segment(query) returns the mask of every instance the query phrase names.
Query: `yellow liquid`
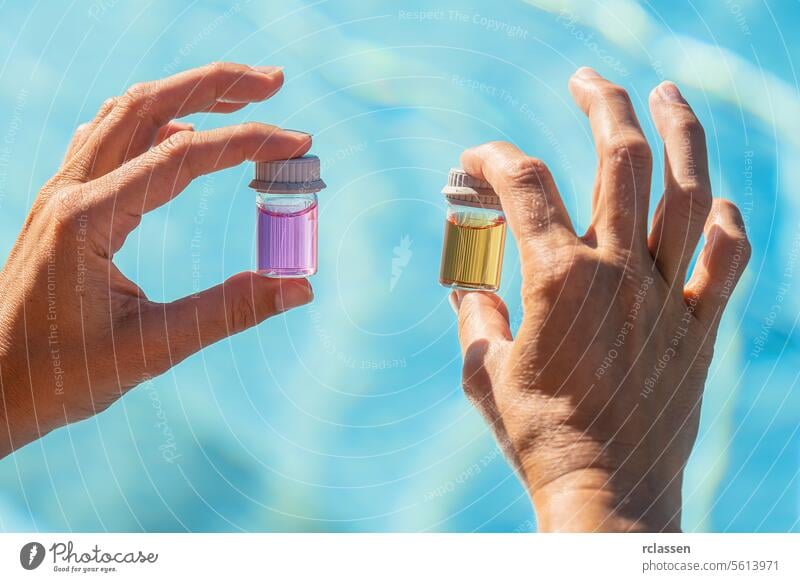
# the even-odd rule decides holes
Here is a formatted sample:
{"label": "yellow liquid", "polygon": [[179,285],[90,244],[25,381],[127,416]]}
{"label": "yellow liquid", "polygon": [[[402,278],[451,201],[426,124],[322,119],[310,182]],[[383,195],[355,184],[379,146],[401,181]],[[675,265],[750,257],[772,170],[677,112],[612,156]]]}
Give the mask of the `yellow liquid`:
{"label": "yellow liquid", "polygon": [[469,215],[460,217],[449,216],[446,222],[440,276],[441,285],[459,288],[495,291],[499,288],[506,228],[505,221],[501,218],[494,217],[490,219],[473,217]]}

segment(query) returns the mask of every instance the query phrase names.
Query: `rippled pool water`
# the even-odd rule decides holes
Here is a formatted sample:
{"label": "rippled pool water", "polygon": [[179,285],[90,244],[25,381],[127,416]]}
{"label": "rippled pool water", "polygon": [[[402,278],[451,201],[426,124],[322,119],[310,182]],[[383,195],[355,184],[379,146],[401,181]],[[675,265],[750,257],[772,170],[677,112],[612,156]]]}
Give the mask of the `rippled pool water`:
{"label": "rippled pool water", "polygon": [[[273,99],[228,117],[193,116],[199,129],[250,119],[313,132],[328,188],[320,194],[320,272],[314,279],[315,303],[212,347],[131,393],[98,417],[56,432],[0,462],[0,530],[530,531],[536,524],[526,496],[497,449],[485,425],[460,392],[460,354],[446,292],[437,283],[444,205],[439,190],[463,148],[494,139],[510,140],[549,164],[578,227],[587,226],[595,156],[587,123],[566,92],[566,80],[579,65],[589,65],[628,88],[648,137],[657,143],[646,100],[650,89],[665,78],[678,82],[706,128],[715,194],[733,198],[743,209],[755,253],[723,323],[704,404],[702,428],[686,479],[684,527],[700,531],[796,531],[800,529],[800,405],[798,325],[800,277],[800,111],[796,69],[800,7],[796,2],[764,3],[756,0],[675,2],[465,1],[441,10],[426,2],[331,1],[151,3],[96,0],[56,3],[0,3],[0,251],[6,256],[40,185],[57,169],[73,128],[90,118],[103,100],[129,85],[216,60],[285,65],[286,87]],[[178,200],[148,216],[117,258],[118,265],[154,299],[172,299],[197,291],[254,264],[254,195],[248,188],[251,165],[199,179]],[[509,243],[501,292],[519,322],[518,255]]]}

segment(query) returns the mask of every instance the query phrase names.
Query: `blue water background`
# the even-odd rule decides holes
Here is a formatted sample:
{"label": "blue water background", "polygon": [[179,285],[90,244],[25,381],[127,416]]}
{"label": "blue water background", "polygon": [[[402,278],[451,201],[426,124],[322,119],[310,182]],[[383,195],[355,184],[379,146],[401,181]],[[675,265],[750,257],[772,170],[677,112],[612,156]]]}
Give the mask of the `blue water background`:
{"label": "blue water background", "polygon": [[[589,65],[628,88],[648,138],[659,144],[646,106],[649,90],[665,78],[678,82],[707,129],[714,192],[742,205],[754,250],[752,263],[725,316],[704,404],[701,434],[686,477],[684,527],[697,531],[797,531],[800,527],[800,407],[798,322],[800,277],[800,105],[797,80],[799,3],[756,1],[479,2],[468,0],[439,5],[421,1],[147,2],[122,1],[6,2],[0,6],[0,253],[6,256],[39,187],[54,173],[75,126],[90,119],[102,101],[134,83],[217,60],[285,65],[286,85],[273,99],[229,116],[192,115],[199,130],[252,119],[312,132],[328,189],[321,194],[320,261],[315,303],[211,347],[129,394],[99,417],[59,430],[0,462],[0,531],[38,530],[119,531],[532,531],[536,523],[529,503],[481,419],[462,396],[454,318],[437,278],[444,206],[438,190],[464,147],[506,138],[549,164],[578,228],[587,226],[595,160],[587,122],[568,96],[566,80],[579,65]],[[117,257],[118,265],[154,299],[171,300],[207,287],[253,265],[254,196],[246,187],[253,169],[247,165],[200,179],[173,203],[148,215]],[[519,320],[519,260],[509,244],[502,289],[516,326]],[[664,158],[656,145],[657,176]]]}

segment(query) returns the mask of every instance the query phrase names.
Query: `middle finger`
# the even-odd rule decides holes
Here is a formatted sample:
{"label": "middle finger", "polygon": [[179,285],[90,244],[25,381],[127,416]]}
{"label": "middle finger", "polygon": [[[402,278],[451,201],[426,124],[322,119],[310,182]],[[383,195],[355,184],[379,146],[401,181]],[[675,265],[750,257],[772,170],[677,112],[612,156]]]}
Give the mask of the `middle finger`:
{"label": "middle finger", "polygon": [[595,184],[593,226],[601,243],[631,249],[646,250],[647,222],[652,164],[652,153],[639,124],[629,96],[622,88],[606,80],[589,67],[582,67],[570,80],[569,88],[576,102],[589,118],[599,159],[598,175]]}

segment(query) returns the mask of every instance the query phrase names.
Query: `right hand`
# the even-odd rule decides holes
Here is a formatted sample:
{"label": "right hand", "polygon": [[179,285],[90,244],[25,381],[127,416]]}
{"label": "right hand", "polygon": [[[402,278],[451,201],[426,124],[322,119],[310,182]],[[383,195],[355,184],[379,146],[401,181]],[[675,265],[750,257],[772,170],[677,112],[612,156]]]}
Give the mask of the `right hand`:
{"label": "right hand", "polygon": [[[663,83],[650,94],[651,113],[666,150],[665,190],[649,233],[647,228],[652,156],[626,92],[589,69],[580,69],[569,83],[578,106],[589,116],[599,158],[591,226],[583,236],[577,236],[547,166],[507,143],[491,143],[464,152],[461,162],[467,173],[490,182],[498,194],[519,247],[522,269],[523,320],[516,338],[511,337],[507,310],[499,296],[477,292],[458,292],[453,296],[464,360],[463,383],[467,394],[487,419],[526,483],[537,512],[540,530],[676,530],[680,528],[682,475],[698,431],[703,389],[722,312],[749,258],[750,250],[741,215],[731,201],[712,199],[703,128],[672,82]],[[684,284],[690,261],[703,231],[707,240],[689,281]]]}

